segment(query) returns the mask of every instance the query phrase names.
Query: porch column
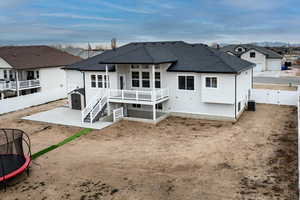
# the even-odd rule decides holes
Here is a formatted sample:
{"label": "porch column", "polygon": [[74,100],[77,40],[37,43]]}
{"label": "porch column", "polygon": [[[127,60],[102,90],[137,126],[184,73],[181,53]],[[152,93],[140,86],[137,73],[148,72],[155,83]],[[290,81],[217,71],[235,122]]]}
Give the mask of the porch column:
{"label": "porch column", "polygon": [[155,66],[153,63],[152,68],[152,88],[154,92],[155,89]]}
{"label": "porch column", "polygon": [[0,100],[4,99],[4,93],[2,91],[0,94]]}
{"label": "porch column", "polygon": [[153,119],[155,122],[156,118],[156,104],[153,104]]}
{"label": "porch column", "polygon": [[19,75],[17,69],[15,73],[16,81],[16,86],[17,96],[20,96],[19,85]]}
{"label": "porch column", "polygon": [[109,79],[108,78],[108,66],[107,63],[105,68],[106,70],[106,88],[108,94]]}

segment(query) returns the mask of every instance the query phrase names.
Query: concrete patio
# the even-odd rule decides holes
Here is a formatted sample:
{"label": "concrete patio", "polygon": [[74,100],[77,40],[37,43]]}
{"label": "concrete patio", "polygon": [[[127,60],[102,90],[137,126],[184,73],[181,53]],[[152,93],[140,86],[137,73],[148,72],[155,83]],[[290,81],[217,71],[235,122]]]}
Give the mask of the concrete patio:
{"label": "concrete patio", "polygon": [[99,129],[99,130],[109,126],[113,124],[112,122],[100,121],[98,121],[92,124],[88,123],[82,123],[81,118],[81,111],[77,110],[73,110],[69,108],[65,107],[59,107],[54,109],[28,116],[22,118],[22,119],[34,121],[43,122],[62,125],[73,126],[86,128]]}

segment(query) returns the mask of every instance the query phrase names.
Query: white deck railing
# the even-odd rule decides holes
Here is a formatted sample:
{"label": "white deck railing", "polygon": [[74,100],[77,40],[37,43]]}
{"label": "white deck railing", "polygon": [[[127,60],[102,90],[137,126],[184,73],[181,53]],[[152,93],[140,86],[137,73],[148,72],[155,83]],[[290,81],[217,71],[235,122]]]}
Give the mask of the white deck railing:
{"label": "white deck railing", "polygon": [[140,90],[126,90],[114,89],[110,89],[108,93],[108,98],[112,99],[125,100],[144,101],[148,101],[153,102],[169,97],[169,89],[167,88],[163,88],[165,89],[158,89],[146,91]]}
{"label": "white deck railing", "polygon": [[[40,80],[36,79],[34,80],[18,81],[18,89],[20,90],[29,89],[33,88],[40,87]],[[17,86],[16,81],[0,81],[0,90],[16,90],[17,88]]]}

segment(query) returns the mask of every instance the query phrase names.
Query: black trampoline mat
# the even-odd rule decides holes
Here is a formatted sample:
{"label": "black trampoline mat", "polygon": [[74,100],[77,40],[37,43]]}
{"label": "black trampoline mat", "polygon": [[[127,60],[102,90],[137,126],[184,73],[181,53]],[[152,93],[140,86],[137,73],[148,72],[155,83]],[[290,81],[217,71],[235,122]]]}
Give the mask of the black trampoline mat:
{"label": "black trampoline mat", "polygon": [[15,171],[20,168],[24,165],[26,161],[25,157],[21,155],[16,155],[11,154],[7,155],[0,155],[0,177],[6,176],[7,175]]}

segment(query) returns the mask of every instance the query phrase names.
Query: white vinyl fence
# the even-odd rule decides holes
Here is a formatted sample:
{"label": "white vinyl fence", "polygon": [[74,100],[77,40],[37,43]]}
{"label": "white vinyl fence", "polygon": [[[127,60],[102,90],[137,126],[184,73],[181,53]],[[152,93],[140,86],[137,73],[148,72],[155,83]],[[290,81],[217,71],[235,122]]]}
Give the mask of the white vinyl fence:
{"label": "white vinyl fence", "polygon": [[113,122],[115,122],[121,120],[124,116],[124,110],[122,106],[121,108],[120,108],[113,110]]}
{"label": "white vinyl fence", "polygon": [[63,89],[56,89],[58,90],[54,90],[45,92],[40,92],[26,95],[17,97],[9,98],[1,100],[0,101],[0,114],[2,114],[22,109],[27,108],[33,106],[39,105],[60,99],[66,98],[66,91]]}
{"label": "white vinyl fence", "polygon": [[288,91],[278,90],[258,89],[253,89],[252,92],[252,100],[255,100],[257,104],[258,103],[272,104],[283,105],[290,105],[297,106],[298,104],[298,95],[299,97],[298,91]]}

